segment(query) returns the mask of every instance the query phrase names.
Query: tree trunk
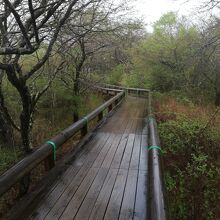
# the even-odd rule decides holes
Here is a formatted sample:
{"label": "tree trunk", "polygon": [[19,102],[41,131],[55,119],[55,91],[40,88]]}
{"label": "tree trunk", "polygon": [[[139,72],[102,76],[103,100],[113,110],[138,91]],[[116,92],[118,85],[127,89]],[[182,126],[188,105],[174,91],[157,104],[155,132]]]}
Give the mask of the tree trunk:
{"label": "tree trunk", "polygon": [[73,105],[73,121],[74,123],[79,120],[79,116],[78,109],[79,109],[78,104],[78,99],[75,97],[79,96],[79,87],[78,83],[80,82],[76,82],[79,80],[76,80],[74,84],[74,89],[73,94],[74,98]]}
{"label": "tree trunk", "polygon": [[[32,124],[31,125],[32,119],[32,115],[34,108],[34,101],[33,101],[28,87],[26,84],[26,80],[22,78],[18,78],[16,72],[15,68],[13,66],[9,66],[8,70],[6,71],[8,79],[12,85],[16,88],[20,96],[22,105],[22,110],[20,114],[20,132],[23,150],[26,155],[32,152],[31,139],[30,137]],[[24,194],[28,191],[30,184],[30,174],[28,174],[20,180],[20,196]]]}
{"label": "tree trunk", "polygon": [[0,138],[3,142],[4,143],[9,146],[13,146],[13,131],[11,125],[7,123],[7,119],[6,121],[2,112],[0,112]]}
{"label": "tree trunk", "polygon": [[80,87],[79,77],[80,73],[76,73],[76,79],[74,83],[74,95],[79,95]]}
{"label": "tree trunk", "polygon": [[30,154],[28,153],[32,152],[32,147],[30,133],[31,135],[31,123],[32,107],[32,102],[30,93],[27,87],[25,85],[22,92],[20,92],[21,97],[22,101],[22,105],[23,109],[20,115],[21,132],[21,136],[23,147],[24,150],[26,154]]}
{"label": "tree trunk", "polygon": [[25,153],[27,154],[31,152],[32,152],[32,148],[30,134],[30,115],[26,112],[23,111],[20,116],[21,128],[21,136],[23,148]]}
{"label": "tree trunk", "polygon": [[22,78],[18,78],[16,72],[19,70],[16,70],[13,66],[9,66],[9,69],[6,71],[8,79],[12,85],[16,88],[20,96],[22,105],[22,110],[20,114],[20,132],[24,153],[29,154],[32,150],[30,135],[32,125],[31,122],[32,118],[31,117],[33,112],[34,106],[32,98],[28,87],[26,84],[26,80]]}
{"label": "tree trunk", "polygon": [[2,139],[3,143],[8,144],[6,145],[12,146],[14,145],[13,140],[13,129],[11,125],[9,120],[7,120],[7,118],[5,114],[4,115],[4,110],[3,110],[5,106],[4,105],[4,98],[2,89],[3,77],[3,73],[4,72],[0,71],[0,138]]}
{"label": "tree trunk", "polygon": [[74,123],[78,121],[79,119],[79,117],[78,110],[75,110],[76,106],[75,108],[75,104],[74,106],[73,119],[73,121]]}
{"label": "tree trunk", "polygon": [[[74,83],[73,94],[75,97],[79,96],[80,92],[80,83],[79,79],[81,70],[83,64],[83,60],[76,68],[75,82]],[[79,120],[79,116],[78,109],[79,109],[78,104],[78,99],[75,98],[74,102],[73,105],[74,103],[73,118],[74,122],[78,121]]]}

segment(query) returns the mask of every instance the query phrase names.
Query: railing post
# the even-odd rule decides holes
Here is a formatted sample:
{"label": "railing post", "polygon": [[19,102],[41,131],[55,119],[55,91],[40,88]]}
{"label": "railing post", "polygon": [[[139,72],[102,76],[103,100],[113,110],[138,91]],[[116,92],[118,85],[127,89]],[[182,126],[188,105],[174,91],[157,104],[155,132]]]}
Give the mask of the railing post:
{"label": "railing post", "polygon": [[52,169],[55,165],[55,163],[54,158],[52,154],[51,154],[45,159],[44,163],[45,171],[48,171]]}
{"label": "railing post", "polygon": [[89,119],[85,118],[85,124],[81,130],[81,137],[85,136],[88,132],[88,120]]}
{"label": "railing post", "polygon": [[20,181],[19,190],[19,197],[21,197],[27,193],[30,187],[31,177],[31,173],[26,174],[25,177],[24,175]]}
{"label": "railing post", "polygon": [[104,112],[102,110],[98,115],[98,122],[102,120],[104,115]]}
{"label": "railing post", "polygon": [[119,101],[118,100],[117,98],[115,101],[115,106],[117,106]]}
{"label": "railing post", "polygon": [[112,112],[111,111],[113,107],[111,103],[108,107],[108,112]]}

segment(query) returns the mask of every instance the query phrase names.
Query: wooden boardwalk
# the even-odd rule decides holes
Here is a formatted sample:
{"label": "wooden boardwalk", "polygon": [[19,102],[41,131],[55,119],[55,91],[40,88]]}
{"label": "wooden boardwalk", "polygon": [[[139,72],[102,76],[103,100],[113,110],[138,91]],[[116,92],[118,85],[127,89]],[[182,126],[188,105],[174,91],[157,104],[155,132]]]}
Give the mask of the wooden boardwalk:
{"label": "wooden boardwalk", "polygon": [[147,177],[146,173],[147,167],[147,131],[144,120],[146,116],[146,100],[142,98],[127,97],[122,105],[113,116],[109,118],[103,126],[97,130],[95,135],[87,145],[83,148],[78,157],[64,174],[57,181],[29,217],[28,219],[48,219],[53,220],[58,219],[67,220],[71,219],[82,220],[93,219],[102,220],[100,219],[109,220],[122,219],[126,220],[133,219],[146,219],[146,207]]}

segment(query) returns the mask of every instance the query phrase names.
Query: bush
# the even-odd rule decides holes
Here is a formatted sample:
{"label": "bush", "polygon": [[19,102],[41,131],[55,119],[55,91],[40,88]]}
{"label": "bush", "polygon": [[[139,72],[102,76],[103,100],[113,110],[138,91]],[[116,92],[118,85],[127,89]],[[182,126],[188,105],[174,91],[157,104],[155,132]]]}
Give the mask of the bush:
{"label": "bush", "polygon": [[[160,112],[156,112],[159,120],[159,131],[164,154],[165,174],[165,181],[170,203],[170,208],[172,219],[199,219],[220,219],[220,210],[218,204],[220,204],[220,189],[219,185],[220,169],[220,162],[219,158],[220,152],[219,132],[213,132],[213,128],[211,126],[207,126],[207,121],[201,118],[194,118],[182,112],[177,112],[167,111],[167,108],[161,109],[160,107]],[[170,117],[171,112],[175,117]],[[182,109],[175,107],[175,109]]]}
{"label": "bush", "polygon": [[0,174],[2,173],[8,168],[14,164],[20,159],[22,155],[20,151],[18,149],[14,149],[3,147],[0,146]]}
{"label": "bush", "polygon": [[124,74],[125,74],[125,69],[124,65],[120,64],[118,65],[114,68],[110,74],[109,79],[108,77],[108,82],[112,84],[120,85]]}

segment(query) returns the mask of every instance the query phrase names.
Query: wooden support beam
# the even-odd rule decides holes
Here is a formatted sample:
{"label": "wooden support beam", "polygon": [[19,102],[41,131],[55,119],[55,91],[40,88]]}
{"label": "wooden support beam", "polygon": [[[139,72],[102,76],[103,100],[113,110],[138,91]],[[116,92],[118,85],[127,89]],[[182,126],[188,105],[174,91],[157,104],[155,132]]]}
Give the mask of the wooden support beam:
{"label": "wooden support beam", "polygon": [[45,159],[44,164],[45,170],[48,171],[52,169],[55,165],[54,157],[53,154],[51,154]]}
{"label": "wooden support beam", "polygon": [[113,107],[112,105],[113,104],[109,105],[108,110],[108,112],[111,112]]}
{"label": "wooden support beam", "polygon": [[104,112],[103,111],[99,113],[98,118],[98,122],[102,120],[104,115]]}

